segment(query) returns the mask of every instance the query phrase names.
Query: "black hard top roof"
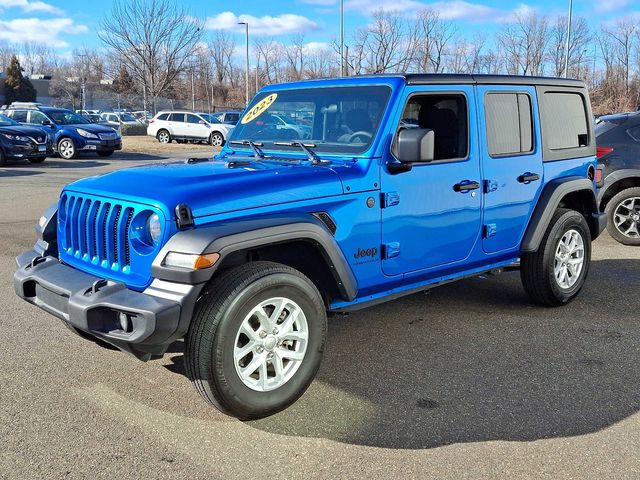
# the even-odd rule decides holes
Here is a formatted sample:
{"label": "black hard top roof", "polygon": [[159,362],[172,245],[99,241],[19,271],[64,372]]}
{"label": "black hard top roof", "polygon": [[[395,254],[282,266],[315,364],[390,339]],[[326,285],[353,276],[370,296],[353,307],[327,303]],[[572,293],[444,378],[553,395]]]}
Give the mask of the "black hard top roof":
{"label": "black hard top roof", "polygon": [[383,74],[363,75],[367,77],[385,76],[390,77],[403,77],[408,85],[452,84],[497,85],[538,85],[572,87],[585,87],[584,81],[566,78],[507,75],[463,74],[432,74],[412,73],[408,74],[387,75]]}

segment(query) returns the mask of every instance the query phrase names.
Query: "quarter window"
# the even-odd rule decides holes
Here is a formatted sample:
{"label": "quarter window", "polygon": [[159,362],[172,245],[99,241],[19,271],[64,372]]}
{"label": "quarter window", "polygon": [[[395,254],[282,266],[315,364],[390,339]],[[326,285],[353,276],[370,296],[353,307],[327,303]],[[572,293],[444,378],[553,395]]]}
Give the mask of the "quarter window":
{"label": "quarter window", "polygon": [[21,111],[15,110],[12,115],[11,118],[16,121],[22,123],[26,123],[27,121],[27,113],[29,113],[25,110]]}
{"label": "quarter window", "polygon": [[172,113],[171,116],[170,121],[177,122],[183,122],[185,121],[184,117],[186,116],[182,113]]}
{"label": "quarter window", "polygon": [[488,151],[491,156],[519,155],[533,151],[533,130],[531,100],[528,94],[515,92],[488,93],[485,98],[485,115],[487,134]]}
{"label": "quarter window", "polygon": [[167,113],[165,113],[160,115],[156,118],[159,120],[165,121],[168,120],[169,114]]}
{"label": "quarter window", "polygon": [[542,99],[543,103],[543,121],[545,125],[545,143],[550,150],[558,150],[584,147],[589,145],[589,139],[587,117],[583,96],[577,93],[559,92],[545,92]]}

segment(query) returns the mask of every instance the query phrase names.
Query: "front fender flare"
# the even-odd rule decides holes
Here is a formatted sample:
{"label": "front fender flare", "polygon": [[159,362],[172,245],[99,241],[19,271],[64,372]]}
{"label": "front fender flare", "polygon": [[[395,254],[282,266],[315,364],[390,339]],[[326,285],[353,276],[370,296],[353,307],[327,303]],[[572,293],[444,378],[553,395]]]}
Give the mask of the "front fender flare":
{"label": "front fender flare", "polygon": [[[318,247],[331,271],[342,296],[351,302],[357,295],[357,282],[351,268],[334,237],[320,221],[311,216],[295,215],[284,217],[263,217],[256,219],[247,219],[224,222],[207,227],[202,227],[179,232],[173,236],[161,250],[152,264],[152,275],[156,278],[176,282],[191,284],[205,283],[211,279],[217,268],[229,254],[242,250],[292,241],[307,241]],[[219,253],[221,258],[213,267],[201,270],[192,270],[169,268],[163,265],[163,261],[167,254],[172,251],[192,254]]]}

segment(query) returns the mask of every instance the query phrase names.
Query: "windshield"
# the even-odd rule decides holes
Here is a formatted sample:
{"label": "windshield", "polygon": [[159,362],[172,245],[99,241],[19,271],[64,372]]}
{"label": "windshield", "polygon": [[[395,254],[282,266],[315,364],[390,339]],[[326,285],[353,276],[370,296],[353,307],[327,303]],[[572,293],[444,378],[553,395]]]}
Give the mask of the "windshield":
{"label": "windshield", "polygon": [[20,125],[19,123],[15,121],[4,115],[0,115],[0,126],[16,126]]}
{"label": "windshield", "polygon": [[199,115],[209,123],[221,123],[219,115],[214,115],[202,113],[202,114]]}
{"label": "windshield", "polygon": [[375,136],[390,96],[391,88],[384,86],[357,86],[348,87],[311,88],[286,90],[271,93],[265,92],[256,96],[235,128],[232,140],[246,140],[262,143],[265,148],[275,149],[300,150],[293,147],[275,145],[274,142],[288,142],[302,140],[306,144],[313,144],[316,152],[361,154],[368,148]]}
{"label": "windshield", "polygon": [[124,114],[120,114],[120,117],[121,121],[126,122],[135,122],[137,121],[135,117],[133,115],[126,113]]}
{"label": "windshield", "polygon": [[90,123],[88,120],[70,111],[59,110],[61,111],[48,111],[47,114],[56,124],[61,125],[65,125],[86,124]]}

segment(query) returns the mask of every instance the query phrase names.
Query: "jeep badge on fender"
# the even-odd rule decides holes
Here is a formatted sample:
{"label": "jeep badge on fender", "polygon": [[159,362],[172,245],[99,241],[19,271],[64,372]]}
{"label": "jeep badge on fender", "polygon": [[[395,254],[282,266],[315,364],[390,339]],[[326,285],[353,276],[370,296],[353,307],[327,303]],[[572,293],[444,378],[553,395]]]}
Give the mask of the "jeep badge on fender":
{"label": "jeep badge on fender", "polygon": [[587,89],[582,81],[554,78],[464,75],[413,74],[409,75],[373,75],[272,85],[258,92],[219,154],[211,159],[124,169],[69,184],[39,221],[34,248],[18,256],[14,282],[17,295],[59,318],[82,337],[108,343],[144,361],[163,356],[172,342],[184,338],[186,373],[203,399],[226,413],[244,419],[262,418],[287,408],[305,392],[319,369],[327,336],[327,313],[355,310],[451,281],[519,264],[523,286],[533,303],[560,307],[576,298],[588,277],[592,242],[606,226],[606,216],[597,212],[595,193],[596,148]]}

